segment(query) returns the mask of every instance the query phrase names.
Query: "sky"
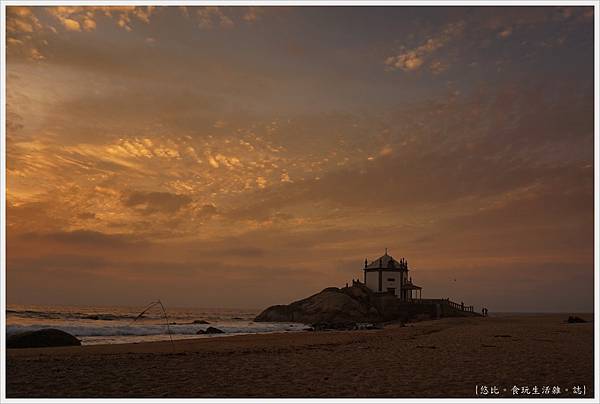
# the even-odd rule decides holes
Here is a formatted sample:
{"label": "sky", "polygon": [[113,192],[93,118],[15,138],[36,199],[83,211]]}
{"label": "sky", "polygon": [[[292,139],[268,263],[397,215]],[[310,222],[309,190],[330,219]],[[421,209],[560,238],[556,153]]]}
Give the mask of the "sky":
{"label": "sky", "polygon": [[9,304],[97,305],[143,305],[158,298],[171,307],[221,307],[261,309],[271,304],[283,304],[361,277],[364,259],[375,260],[387,249],[394,258],[407,258],[413,283],[423,287],[423,298],[445,298],[494,311],[593,311],[594,251],[594,19],[591,7],[6,7],[7,300]]}

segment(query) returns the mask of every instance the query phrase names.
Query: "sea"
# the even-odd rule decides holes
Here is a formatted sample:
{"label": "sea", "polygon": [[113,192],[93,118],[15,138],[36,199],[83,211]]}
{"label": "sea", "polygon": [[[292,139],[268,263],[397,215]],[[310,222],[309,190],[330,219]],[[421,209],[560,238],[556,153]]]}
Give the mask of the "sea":
{"label": "sea", "polygon": [[[300,332],[307,328],[306,324],[296,323],[253,322],[259,310],[249,310],[222,308],[176,308],[166,307],[164,312],[160,305],[154,305],[144,312],[147,307],[120,307],[50,306],[8,305],[6,312],[6,335],[48,328],[56,328],[71,334],[80,339],[83,345],[133,343],[176,340],[194,338],[215,338],[246,334],[285,332]],[[196,334],[201,330],[205,331],[209,326],[223,330],[223,334]]]}

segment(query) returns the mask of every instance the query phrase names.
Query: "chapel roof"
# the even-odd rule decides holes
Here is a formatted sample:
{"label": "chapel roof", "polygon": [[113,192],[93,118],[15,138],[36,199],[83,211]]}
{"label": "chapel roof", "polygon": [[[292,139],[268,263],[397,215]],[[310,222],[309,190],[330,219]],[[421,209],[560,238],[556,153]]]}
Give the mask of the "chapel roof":
{"label": "chapel roof", "polygon": [[364,269],[376,269],[380,268],[387,269],[404,269],[408,270],[406,260],[401,259],[401,263],[395,259],[390,255],[388,255],[386,250],[385,254],[377,259],[366,265]]}

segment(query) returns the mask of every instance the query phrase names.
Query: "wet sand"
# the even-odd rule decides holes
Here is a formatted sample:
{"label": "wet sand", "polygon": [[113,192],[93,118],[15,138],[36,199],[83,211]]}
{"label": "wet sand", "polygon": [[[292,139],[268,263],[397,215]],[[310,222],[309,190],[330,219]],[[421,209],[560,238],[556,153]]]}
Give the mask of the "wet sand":
{"label": "wet sand", "polygon": [[[169,342],[7,350],[7,396],[13,398],[52,397],[174,397],[398,397],[476,397],[476,386],[498,386],[500,397],[512,397],[512,386],[534,388],[560,386],[561,394],[519,395],[531,398],[570,398],[585,397],[572,392],[572,386],[586,386],[586,397],[593,397],[594,366],[593,323],[566,324],[566,314],[540,314],[542,315],[496,316],[484,318],[451,318],[410,324],[405,327],[391,325],[382,330],[269,334],[175,341],[174,349]],[[593,322],[593,315],[587,314],[580,317]]]}

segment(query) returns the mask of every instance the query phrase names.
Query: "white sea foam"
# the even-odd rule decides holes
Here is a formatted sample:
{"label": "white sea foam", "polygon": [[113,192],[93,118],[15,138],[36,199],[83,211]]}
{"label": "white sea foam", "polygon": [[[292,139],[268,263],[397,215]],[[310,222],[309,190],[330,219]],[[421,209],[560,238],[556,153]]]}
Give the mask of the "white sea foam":
{"label": "white sea foam", "polygon": [[[200,337],[205,338],[244,334],[300,331],[306,328],[304,324],[292,323],[256,323],[252,321],[257,313],[253,311],[229,309],[185,309],[169,308],[168,313],[170,336],[165,323],[164,313],[157,310],[148,312],[141,318],[134,321],[143,308],[113,307],[72,307],[15,306],[8,308],[6,330],[8,335],[21,332],[33,331],[45,328],[57,328],[80,338],[84,344],[117,343],[155,341]],[[209,327],[215,327],[225,332],[222,334],[196,335],[199,330],[205,330]],[[201,324],[200,320],[206,321],[210,324]]]}
{"label": "white sea foam", "polygon": [[[120,336],[135,335],[139,336],[150,335],[162,335],[168,333],[166,325],[150,325],[146,324],[120,325],[94,325],[50,324],[38,323],[40,324],[18,325],[7,325],[6,329],[8,335],[21,332],[29,331],[33,331],[45,328],[56,328],[76,336]],[[170,332],[175,335],[193,335],[197,334],[199,330],[205,330],[210,326],[220,329],[226,334],[251,333],[259,333],[279,331],[299,331],[306,327],[302,324],[260,323],[253,323],[245,325],[241,324],[221,325],[217,324],[205,325],[190,324],[186,325],[169,325]]]}
{"label": "white sea foam", "polygon": [[[211,309],[169,308],[168,312],[169,332],[167,328],[163,312],[157,309],[145,312],[143,317],[138,318],[144,307],[74,307],[52,306],[12,306],[7,309],[6,333],[9,335],[21,332],[39,330],[45,328],[57,328],[77,337],[85,344],[110,344],[130,342],[159,341],[189,338],[208,338],[244,334],[300,331],[306,328],[304,324],[292,323],[256,323],[252,321],[258,311],[233,309]],[[196,335],[199,330],[206,330],[209,326],[223,330],[223,334],[204,334]],[[210,323],[201,325],[201,320]]]}

